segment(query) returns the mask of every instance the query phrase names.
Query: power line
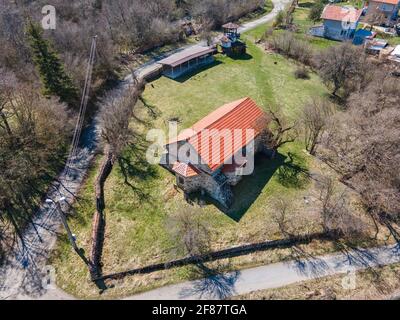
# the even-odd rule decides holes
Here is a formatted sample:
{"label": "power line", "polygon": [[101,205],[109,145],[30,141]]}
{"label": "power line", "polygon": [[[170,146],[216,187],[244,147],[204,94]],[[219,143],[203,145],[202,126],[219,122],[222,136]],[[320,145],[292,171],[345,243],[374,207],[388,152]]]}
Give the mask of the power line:
{"label": "power line", "polygon": [[94,36],[92,40],[89,58],[88,62],[88,66],[86,72],[85,82],[82,94],[79,113],[77,121],[75,128],[71,146],[70,151],[67,162],[65,167],[64,176],[68,179],[74,159],[76,156],[80,139],[88,102],[94,64],[96,51],[97,37],[98,36]]}

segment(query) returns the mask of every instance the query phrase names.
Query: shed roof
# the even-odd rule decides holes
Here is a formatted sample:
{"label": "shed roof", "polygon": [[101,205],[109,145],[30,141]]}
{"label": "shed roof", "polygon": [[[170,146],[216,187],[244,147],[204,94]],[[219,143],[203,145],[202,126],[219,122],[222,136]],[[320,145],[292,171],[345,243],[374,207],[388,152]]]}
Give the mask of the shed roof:
{"label": "shed roof", "polygon": [[391,55],[395,56],[400,57],[400,45],[397,45],[393,51],[392,51]]}
{"label": "shed roof", "polygon": [[358,22],[360,18],[362,13],[362,9],[357,9],[353,7],[343,7],[335,5],[327,5],[324,9],[321,16],[321,19],[328,20],[351,22],[350,23]]}
{"label": "shed roof", "polygon": [[[252,140],[262,131],[264,123],[267,119],[265,114],[252,99],[247,97],[224,105],[208,115],[196,123],[189,129],[183,132],[169,143],[185,140],[193,146],[197,153],[206,163],[212,171],[216,170],[245,146]],[[246,129],[254,129],[254,137],[246,135]],[[230,141],[225,141],[224,139],[226,132],[230,133],[229,137]],[[239,135],[235,135],[235,130],[241,130]],[[215,141],[219,142],[219,145],[215,145]]]}
{"label": "shed roof", "polygon": [[214,49],[210,47],[206,47],[200,46],[197,45],[183,50],[157,62],[160,64],[175,67],[198,57],[214,52]]}
{"label": "shed roof", "polygon": [[199,174],[199,172],[193,165],[184,163],[178,161],[174,163],[172,170],[180,175],[184,177],[191,177],[195,176]]}
{"label": "shed roof", "polygon": [[388,41],[384,39],[378,39],[380,38],[371,40],[367,43],[367,47],[372,50],[381,50],[387,46],[388,45]]}

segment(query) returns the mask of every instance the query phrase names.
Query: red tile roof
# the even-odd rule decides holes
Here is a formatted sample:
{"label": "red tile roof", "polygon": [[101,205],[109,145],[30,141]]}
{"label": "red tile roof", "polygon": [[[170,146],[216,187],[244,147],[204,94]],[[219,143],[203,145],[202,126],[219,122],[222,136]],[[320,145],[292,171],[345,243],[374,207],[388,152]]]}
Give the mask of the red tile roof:
{"label": "red tile roof", "polygon": [[372,0],[369,2],[375,2],[380,3],[391,4],[396,5],[398,4],[400,0]]}
{"label": "red tile roof", "polygon": [[[262,130],[261,126],[266,125],[266,115],[251,98],[245,98],[224,105],[213,112],[180,134],[173,142],[186,140],[191,144],[201,158],[210,168],[213,171],[217,169],[256,137]],[[254,136],[246,134],[246,129],[254,129]],[[225,141],[224,136],[224,132],[230,139]],[[240,133],[236,138],[236,131]]]}
{"label": "red tile roof", "polygon": [[340,21],[344,21],[353,23],[358,21],[360,19],[362,12],[363,11],[352,7],[343,7],[335,5],[327,5],[324,9],[321,16],[321,19],[328,20]]}
{"label": "red tile roof", "polygon": [[199,174],[199,172],[193,165],[179,162],[178,160],[173,166],[172,170],[182,176],[187,177],[191,177],[195,176]]}

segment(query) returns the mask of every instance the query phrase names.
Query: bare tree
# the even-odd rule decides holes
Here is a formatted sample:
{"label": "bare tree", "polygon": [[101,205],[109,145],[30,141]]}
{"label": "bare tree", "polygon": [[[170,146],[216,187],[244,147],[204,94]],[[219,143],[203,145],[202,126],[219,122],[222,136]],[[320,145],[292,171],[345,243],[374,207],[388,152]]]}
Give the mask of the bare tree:
{"label": "bare tree", "polygon": [[325,233],[338,236],[342,236],[346,239],[363,239],[367,233],[367,225],[359,218],[354,215],[351,211],[351,207],[349,201],[347,190],[339,191],[337,187],[337,183],[333,178],[324,176],[320,182],[320,200],[322,205],[321,210],[321,216],[322,226]]}
{"label": "bare tree", "polygon": [[388,20],[388,19],[383,12],[378,9],[372,10],[371,11],[372,7],[367,14],[365,18],[365,22],[369,24],[370,24],[371,28],[370,28],[372,31],[373,26],[377,25],[379,26],[386,23]]}
{"label": "bare tree", "polygon": [[105,218],[104,213],[105,207],[104,190],[106,181],[110,174],[116,161],[130,141],[133,133],[129,126],[130,120],[133,116],[134,108],[140,96],[144,89],[144,83],[141,81],[134,81],[135,83],[130,88],[126,88],[122,91],[118,90],[112,92],[104,99],[100,115],[101,129],[102,127],[101,136],[104,147],[103,151],[104,155],[95,184],[95,192],[96,210],[93,216],[92,231],[92,243],[90,257],[92,278],[95,279],[99,277],[101,273],[101,258],[105,225]]}
{"label": "bare tree", "polygon": [[281,112],[270,109],[268,112],[268,121],[265,122],[268,126],[267,130],[265,134],[266,135],[264,139],[268,148],[272,150],[272,158],[274,158],[279,148],[288,143],[294,142],[299,134],[296,129],[297,125],[297,122],[289,123],[287,119]]}
{"label": "bare tree", "polygon": [[22,238],[21,231],[30,221],[48,187],[48,181],[54,179],[64,163],[67,138],[71,131],[71,123],[65,105],[58,103],[56,99],[46,99],[39,95],[37,89],[18,82],[14,82],[13,77],[9,75],[1,80],[11,80],[6,83],[9,87],[4,90],[4,82],[1,86],[0,97],[1,101],[0,138],[0,187],[0,224],[11,224],[11,232]]}
{"label": "bare tree", "polygon": [[397,106],[400,104],[399,96],[400,84],[399,80],[390,76],[389,68],[381,67],[375,74],[375,80],[368,85],[363,91],[352,93],[348,99],[347,112],[335,114],[335,130],[330,130],[328,137],[324,138],[323,147],[319,151],[322,158],[341,175],[342,182],[358,192],[362,197],[367,211],[371,216],[376,225],[376,232],[378,232],[378,223],[390,224],[399,222],[400,202],[400,194],[398,184],[400,176],[398,165],[400,150],[400,143],[399,110]]}
{"label": "bare tree", "polygon": [[283,237],[288,237],[292,236],[292,235],[289,230],[290,228],[288,220],[288,215],[290,215],[291,208],[290,204],[286,199],[278,197],[273,203],[273,208],[272,217],[273,221],[278,225],[279,230]]}
{"label": "bare tree", "polygon": [[200,256],[205,255],[211,252],[211,235],[210,228],[206,220],[202,218],[202,211],[198,208],[184,207],[178,211],[176,215],[168,221],[168,229],[170,230],[173,241],[176,244],[175,249],[190,256]]}
{"label": "bare tree", "polygon": [[13,136],[12,132],[11,127],[8,120],[10,116],[5,106],[10,102],[9,98],[13,95],[13,91],[17,84],[17,80],[15,76],[12,72],[7,71],[4,69],[0,69],[0,127],[2,127],[10,138]]}
{"label": "bare tree", "polygon": [[313,99],[308,103],[305,106],[303,110],[302,119],[304,130],[305,143],[307,151],[309,151],[311,155],[315,155],[317,145],[320,143],[320,139],[327,125],[330,118],[334,112],[333,106],[327,100],[319,98],[320,99]]}
{"label": "bare tree", "polygon": [[363,83],[364,78],[367,74],[367,63],[366,56],[362,50],[348,43],[344,43],[340,45],[331,47],[316,56],[316,62],[319,73],[322,79],[326,84],[331,85],[333,89],[332,94],[336,96],[340,89],[352,88],[351,87],[355,82]]}

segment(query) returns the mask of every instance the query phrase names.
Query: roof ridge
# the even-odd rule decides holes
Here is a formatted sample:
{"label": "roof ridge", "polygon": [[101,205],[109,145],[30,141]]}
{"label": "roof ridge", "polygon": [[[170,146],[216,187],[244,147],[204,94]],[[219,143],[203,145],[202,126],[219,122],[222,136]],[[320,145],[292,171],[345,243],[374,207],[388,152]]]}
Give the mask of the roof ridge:
{"label": "roof ridge", "polygon": [[[227,103],[217,109],[212,112],[214,112],[218,111],[220,109],[229,105],[233,105],[236,101],[237,102],[241,101],[236,106],[230,109],[230,110],[219,117],[215,119],[211,122],[205,127],[198,131],[193,129],[196,124],[201,121],[202,120],[200,120],[191,127],[196,133],[191,137],[186,140],[188,140],[200,132],[208,128],[212,125],[214,124],[222,118],[230,114],[236,109],[240,106],[245,102],[252,99],[249,97],[245,97],[229,103]],[[208,115],[209,117],[212,113]]]}

